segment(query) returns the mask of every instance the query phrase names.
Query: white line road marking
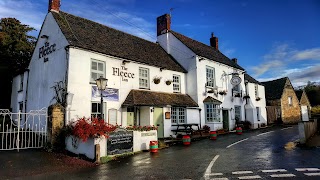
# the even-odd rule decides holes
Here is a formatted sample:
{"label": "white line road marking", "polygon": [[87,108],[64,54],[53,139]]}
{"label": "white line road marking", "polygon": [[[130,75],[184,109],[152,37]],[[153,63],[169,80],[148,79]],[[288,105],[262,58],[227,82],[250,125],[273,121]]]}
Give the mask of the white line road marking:
{"label": "white line road marking", "polygon": [[305,175],[310,176],[320,176],[320,173],[304,173]]}
{"label": "white line road marking", "polygon": [[275,169],[271,170],[262,170],[262,172],[267,173],[281,172],[285,172],[288,170],[282,169]]}
{"label": "white line road marking", "polygon": [[224,177],[222,178],[212,178],[209,180],[227,180],[229,179]]}
{"label": "white line road marking", "polygon": [[240,179],[260,179],[262,178],[258,175],[254,175],[256,176],[247,176],[237,177]]}
{"label": "white line road marking", "polygon": [[219,158],[219,155],[216,155],[212,160],[206,170],[203,176],[205,179],[208,179],[208,177],[211,173],[211,169],[216,160]]}
{"label": "white line road marking", "polygon": [[207,175],[211,176],[222,176],[224,174],[222,173],[212,173]]}
{"label": "white line road marking", "polygon": [[296,168],[296,171],[320,171],[320,169],[318,168]]}
{"label": "white line road marking", "polygon": [[275,131],[270,131],[268,132],[262,133],[256,136],[266,135],[264,134],[266,134],[274,132]]}
{"label": "white line road marking", "polygon": [[273,174],[269,176],[273,177],[295,177],[295,175],[293,174]]}
{"label": "white line road marking", "polygon": [[235,171],[237,172],[232,172],[232,174],[250,174],[254,172],[251,171]]}
{"label": "white line road marking", "polygon": [[227,148],[230,148],[232,146],[244,141],[248,140],[248,138],[241,140],[229,145],[230,146],[225,147]]}
{"label": "white line road marking", "polygon": [[286,127],[288,128],[283,128],[280,130],[284,130],[292,128],[294,127]]}

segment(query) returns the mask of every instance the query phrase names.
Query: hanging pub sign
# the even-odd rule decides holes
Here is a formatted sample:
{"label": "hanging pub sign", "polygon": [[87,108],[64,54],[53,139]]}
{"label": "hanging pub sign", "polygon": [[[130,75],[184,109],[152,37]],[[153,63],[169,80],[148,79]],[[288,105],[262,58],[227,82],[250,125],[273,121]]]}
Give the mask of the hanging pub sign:
{"label": "hanging pub sign", "polygon": [[122,81],[128,82],[128,78],[129,79],[131,78],[132,80],[135,76],[135,74],[130,72],[128,72],[128,68],[124,67],[126,66],[121,66],[121,68],[112,67],[113,69],[113,75],[116,76],[120,76]]}
{"label": "hanging pub sign", "polygon": [[[119,101],[119,89],[110,88],[106,88],[102,93],[103,99],[105,101]],[[96,87],[98,86],[92,86],[92,98],[98,98],[102,97],[100,95],[100,90]]]}
{"label": "hanging pub sign", "polygon": [[240,84],[242,80],[238,75],[234,75],[234,77],[233,75],[230,81],[231,84],[235,86]]}
{"label": "hanging pub sign", "polygon": [[44,57],[44,62],[48,61],[48,57],[45,57],[50,54],[56,50],[56,44],[49,45],[51,44],[49,42],[45,42],[45,45],[39,48],[39,59],[43,57]]}

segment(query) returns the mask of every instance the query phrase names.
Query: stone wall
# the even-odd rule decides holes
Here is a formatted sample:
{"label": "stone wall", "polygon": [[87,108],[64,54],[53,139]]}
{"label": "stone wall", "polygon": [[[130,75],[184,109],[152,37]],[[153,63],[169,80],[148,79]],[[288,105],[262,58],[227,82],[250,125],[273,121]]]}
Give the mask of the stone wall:
{"label": "stone wall", "polygon": [[48,130],[49,142],[53,145],[56,143],[58,135],[63,127],[64,123],[64,109],[61,105],[57,104],[53,105],[51,105],[48,109],[49,115]]}
{"label": "stone wall", "polygon": [[299,125],[299,131],[300,143],[304,144],[309,138],[317,132],[318,128],[318,123],[317,119],[313,119],[315,120],[312,120],[308,122],[300,122]]}
{"label": "stone wall", "polygon": [[[301,121],[301,113],[300,108],[299,101],[296,95],[294,90],[291,85],[286,85],[286,87],[284,89],[281,100],[281,104],[282,118],[283,123],[286,124],[296,123],[300,121]],[[289,102],[288,97],[292,96],[292,105],[289,105]]]}
{"label": "stone wall", "polygon": [[306,94],[305,91],[303,91],[300,102],[301,105],[304,105],[310,107],[311,106]]}

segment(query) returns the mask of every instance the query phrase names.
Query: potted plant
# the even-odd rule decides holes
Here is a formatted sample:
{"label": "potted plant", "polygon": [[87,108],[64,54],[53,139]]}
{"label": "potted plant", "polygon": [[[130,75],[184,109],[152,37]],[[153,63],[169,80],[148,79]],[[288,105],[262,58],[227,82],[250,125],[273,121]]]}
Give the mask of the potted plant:
{"label": "potted plant", "polygon": [[222,90],[218,92],[220,95],[226,95],[227,94],[227,90]]}
{"label": "potted plant", "polygon": [[225,134],[225,130],[222,128],[221,128],[217,130],[217,134]]}
{"label": "potted plant", "polygon": [[153,81],[155,84],[159,84],[162,77],[157,77],[157,76],[153,78]]}
{"label": "potted plant", "polygon": [[165,81],[166,85],[170,85],[172,82],[172,80],[167,80]]}
{"label": "potted plant", "polygon": [[210,131],[210,127],[208,125],[204,125],[203,128],[203,129],[205,133],[209,133]]}
{"label": "potted plant", "polygon": [[256,97],[256,101],[260,101],[262,99],[260,97]]}

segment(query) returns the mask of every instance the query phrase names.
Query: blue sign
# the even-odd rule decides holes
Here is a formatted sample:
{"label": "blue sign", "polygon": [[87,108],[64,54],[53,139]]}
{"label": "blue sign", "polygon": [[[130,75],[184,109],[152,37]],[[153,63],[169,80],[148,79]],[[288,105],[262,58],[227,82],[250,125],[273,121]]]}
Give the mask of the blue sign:
{"label": "blue sign", "polygon": [[[109,88],[107,88],[102,92],[103,100],[108,101],[119,101],[119,89]],[[92,86],[92,98],[98,98],[102,97],[100,96],[100,92],[97,87],[98,86]]]}

